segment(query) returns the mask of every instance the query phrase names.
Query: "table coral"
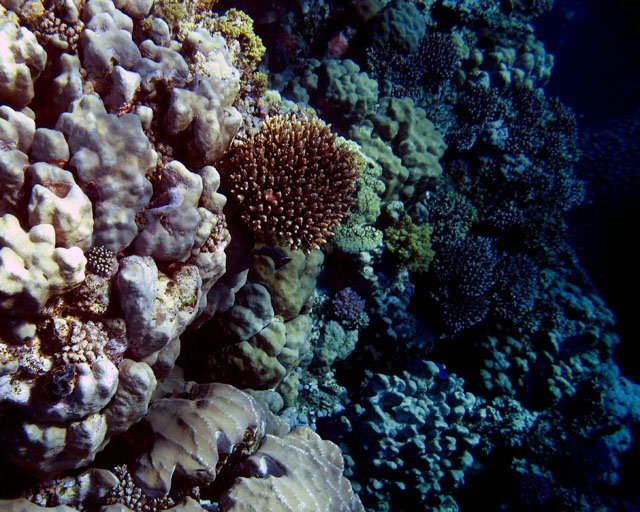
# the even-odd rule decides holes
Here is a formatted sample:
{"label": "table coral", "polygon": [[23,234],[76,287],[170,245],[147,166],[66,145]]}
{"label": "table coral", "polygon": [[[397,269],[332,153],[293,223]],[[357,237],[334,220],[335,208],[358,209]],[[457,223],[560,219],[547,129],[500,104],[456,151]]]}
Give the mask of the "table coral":
{"label": "table coral", "polygon": [[234,512],[243,510],[257,512],[266,508],[275,512],[295,510],[302,512],[327,512],[331,511],[352,512],[364,511],[362,504],[343,474],[343,461],[339,449],[331,442],[322,440],[316,433],[305,427],[299,427],[282,437],[266,434],[257,452],[244,463],[240,474],[228,492],[223,495],[220,501],[222,511]]}
{"label": "table coral", "polygon": [[[151,451],[142,455],[137,462],[133,474],[135,482],[151,496],[163,496],[169,493],[174,472],[196,484],[206,484],[214,481],[220,469],[231,457],[242,452],[251,453],[267,431],[265,411],[253,398],[229,385],[221,384],[193,385],[183,398],[166,398],[153,405],[145,419],[154,434],[154,443]],[[187,430],[193,430],[195,435],[185,436]]]}

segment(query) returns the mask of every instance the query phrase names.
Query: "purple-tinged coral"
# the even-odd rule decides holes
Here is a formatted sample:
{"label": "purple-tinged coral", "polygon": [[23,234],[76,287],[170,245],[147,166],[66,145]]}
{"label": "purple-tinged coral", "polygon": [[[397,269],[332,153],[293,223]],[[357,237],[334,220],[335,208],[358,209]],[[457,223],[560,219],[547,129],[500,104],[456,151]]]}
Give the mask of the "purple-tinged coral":
{"label": "purple-tinged coral", "polygon": [[347,321],[354,321],[360,314],[364,312],[365,302],[356,291],[355,291],[350,287],[346,287],[335,294],[332,300],[332,309],[334,314],[338,320]]}

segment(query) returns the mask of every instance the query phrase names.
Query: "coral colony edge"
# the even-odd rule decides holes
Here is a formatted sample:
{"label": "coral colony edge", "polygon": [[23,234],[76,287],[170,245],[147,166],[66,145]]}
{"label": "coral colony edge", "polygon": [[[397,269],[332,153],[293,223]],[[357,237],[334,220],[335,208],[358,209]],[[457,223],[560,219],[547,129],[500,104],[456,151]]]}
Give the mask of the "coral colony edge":
{"label": "coral colony edge", "polygon": [[597,512],[640,509],[638,497],[620,490],[633,429],[640,425],[640,387],[621,374],[612,356],[619,342],[613,318],[567,241],[567,213],[584,199],[584,184],[574,173],[580,155],[576,117],[571,108],[545,91],[555,60],[535,34],[532,21],[553,7],[553,0],[484,2],[473,0],[288,0],[280,2],[185,0],[0,0],[0,503],[0,512],[390,511],[421,510],[452,512],[483,504],[488,510]]}

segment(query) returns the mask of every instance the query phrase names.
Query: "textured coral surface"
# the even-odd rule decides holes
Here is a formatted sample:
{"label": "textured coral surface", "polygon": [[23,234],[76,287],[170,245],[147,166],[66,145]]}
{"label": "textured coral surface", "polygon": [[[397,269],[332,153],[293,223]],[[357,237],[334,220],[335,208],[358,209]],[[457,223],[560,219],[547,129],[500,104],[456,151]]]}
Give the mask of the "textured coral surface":
{"label": "textured coral surface", "polygon": [[[283,3],[237,0],[0,0],[0,511],[121,512],[307,511],[312,512],[458,510],[629,512],[640,509],[632,471],[638,453],[632,436],[640,423],[638,372],[620,356],[629,344],[577,256],[588,252],[567,235],[623,232],[632,214],[603,227],[609,202],[638,203],[636,120],[581,134],[586,119],[551,92],[557,67],[569,62],[553,56],[572,40],[573,28],[591,15],[585,3],[544,0],[289,0]],[[611,57],[615,74],[589,66],[589,82],[613,84],[634,62]],[[568,231],[570,217],[589,209],[591,223]],[[602,247],[618,257],[631,253],[627,228],[624,244]],[[541,29],[561,17],[561,39]],[[593,56],[583,47],[578,62]]]}

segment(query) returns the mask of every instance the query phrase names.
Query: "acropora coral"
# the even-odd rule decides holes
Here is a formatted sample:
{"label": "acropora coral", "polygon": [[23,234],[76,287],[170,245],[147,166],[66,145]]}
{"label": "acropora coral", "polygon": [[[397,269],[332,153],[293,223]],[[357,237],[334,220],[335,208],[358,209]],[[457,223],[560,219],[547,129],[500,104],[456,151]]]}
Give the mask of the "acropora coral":
{"label": "acropora coral", "polygon": [[257,132],[237,139],[233,146],[227,166],[229,189],[241,211],[242,218],[259,240],[263,236],[275,236],[276,240],[294,249],[301,249],[307,252],[316,249],[332,235],[332,228],[341,222],[355,201],[353,197],[358,171],[353,155],[346,145],[336,145],[336,136],[325,123],[317,118],[290,113],[286,115],[268,117]]}

